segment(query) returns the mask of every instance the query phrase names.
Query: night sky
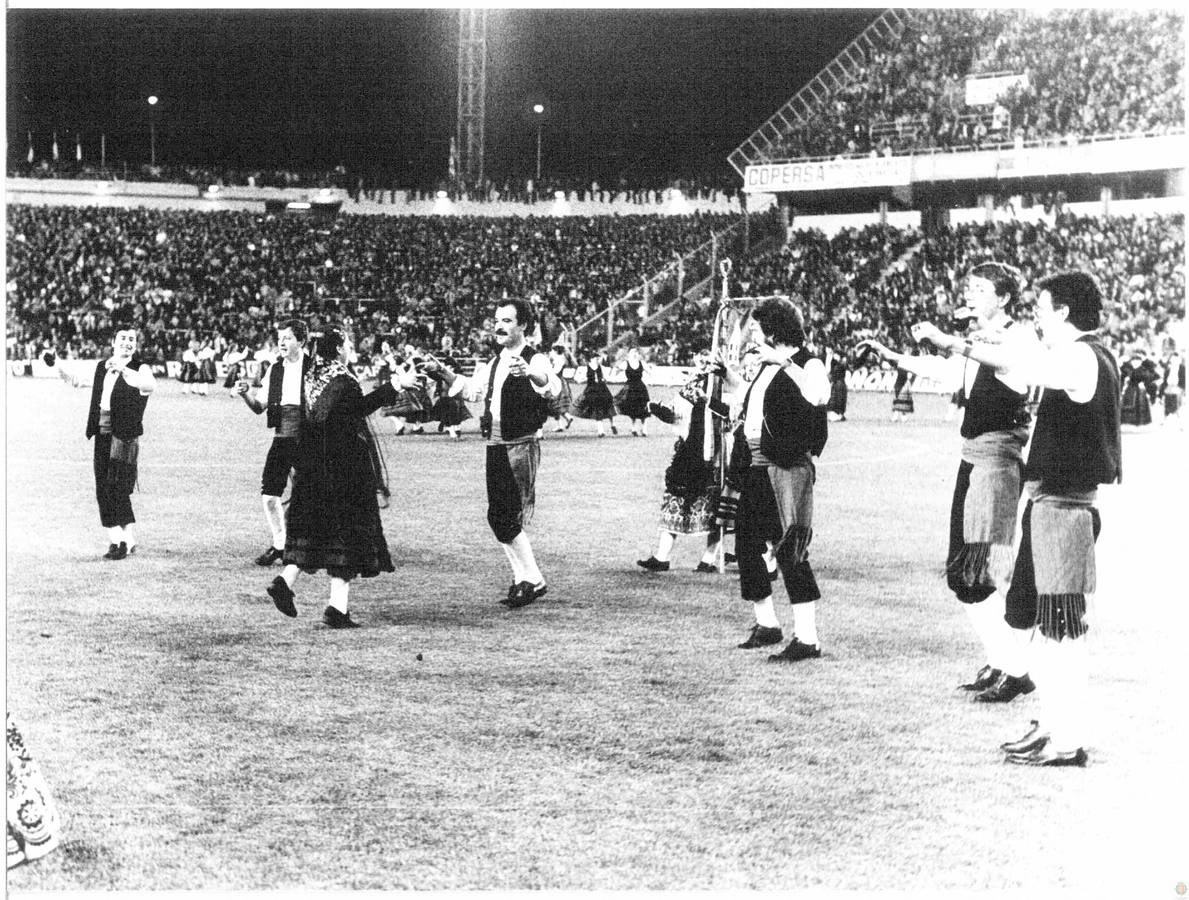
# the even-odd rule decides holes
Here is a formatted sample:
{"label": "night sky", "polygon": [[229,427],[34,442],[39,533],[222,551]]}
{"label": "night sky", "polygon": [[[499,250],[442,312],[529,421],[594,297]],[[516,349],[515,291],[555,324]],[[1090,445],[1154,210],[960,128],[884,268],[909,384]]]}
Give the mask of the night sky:
{"label": "night sky", "polygon": [[[82,132],[86,160],[98,161],[100,133],[107,133],[107,160],[148,161],[148,95],[162,98],[155,111],[158,161],[253,167],[383,166],[408,187],[443,177],[457,114],[457,10],[346,10],[192,11],[10,9],[7,13],[7,99],[9,159],[23,159],[31,130],[39,156],[47,154],[52,130],[58,130],[60,153],[73,159],[75,131]],[[882,11],[878,9],[780,10],[491,10],[488,14],[486,169],[490,175],[528,175],[535,166],[537,120],[530,107],[543,103],[543,170],[561,175],[731,174],[725,157]]]}

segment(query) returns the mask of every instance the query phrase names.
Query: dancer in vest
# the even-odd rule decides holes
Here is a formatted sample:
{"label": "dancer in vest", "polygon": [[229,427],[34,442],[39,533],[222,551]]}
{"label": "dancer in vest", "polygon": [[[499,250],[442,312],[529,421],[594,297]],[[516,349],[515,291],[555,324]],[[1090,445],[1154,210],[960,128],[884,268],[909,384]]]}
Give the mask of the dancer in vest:
{"label": "dancer in vest", "polygon": [[[816,624],[816,607],[821,595],[807,556],[813,533],[813,488],[816,471],[811,457],[820,455],[827,438],[826,404],[830,393],[826,367],[804,347],[805,335],[802,313],[787,299],[774,298],[761,302],[752,313],[750,326],[761,368],[744,398],[742,434],[751,457],[741,487],[736,518],[736,543],[742,598],[752,603],[756,622],[740,649],[751,649],[779,643],[785,638],[772,601],[772,584],[764,559],[773,505],[778,513],[783,533],[774,551],[793,611],[793,636],[782,652],[768,656],[771,662],[792,662],[822,656]],[[728,385],[739,386],[738,372],[727,371]]]}
{"label": "dancer in vest", "polygon": [[[1017,510],[1022,486],[1023,450],[1029,436],[1028,385],[1012,372],[977,363],[965,357],[915,356],[894,352],[875,340],[859,343],[858,352],[872,351],[901,371],[938,381],[946,390],[959,391],[968,398],[960,431],[963,443],[951,504],[948,553],[946,563],[947,585],[963,605],[971,625],[983,647],[985,663],[973,678],[960,686],[980,702],[1007,702],[1036,687],[1028,674],[1025,647],[1029,633],[1011,630],[1004,620],[1005,599],[1013,567]],[[954,315],[971,323],[974,335],[995,338],[1022,354],[1038,345],[1034,329],[1015,325],[1012,319],[1022,286],[1017,270],[992,262],[977,264],[965,278],[962,306]],[[939,334],[937,329],[917,325],[913,335]]]}
{"label": "dancer in vest", "polygon": [[649,415],[650,394],[644,382],[646,367],[641,358],[638,348],[632,347],[628,350],[624,366],[626,384],[616,400],[616,406],[620,414],[627,416],[631,420],[632,436],[647,436],[647,419]]}
{"label": "dancer in vest", "polygon": [[715,518],[720,492],[719,474],[722,450],[721,429],[715,420],[725,420],[730,413],[726,404],[710,399],[706,393],[706,374],[702,373],[688,382],[668,404],[650,404],[654,415],[663,422],[673,425],[678,434],[672,459],[665,471],[657,549],[647,559],[637,560],[637,566],[650,571],[668,571],[673,548],[679,535],[706,534],[705,550],[694,571],[700,573],[717,573],[716,558],[722,534]]}
{"label": "dancer in vest", "polygon": [[603,421],[608,421],[612,435],[618,434],[613,418],[615,411],[615,405],[603,371],[604,359],[601,353],[596,353],[587,358],[585,388],[573,408],[574,415],[580,418],[596,420],[597,424],[597,433],[599,437],[605,437]]}
{"label": "dancer in vest", "polygon": [[535,322],[530,302],[517,298],[498,304],[494,316],[494,336],[501,352],[468,378],[460,376],[431,359],[426,361],[426,371],[441,378],[453,394],[461,394],[467,401],[484,403],[479,427],[487,441],[486,451],[487,521],[506,554],[512,570],[512,583],[501,603],[513,609],[527,605],[546,594],[547,584],[536,562],[530,540],[523,529],[529,524],[535,507],[535,482],[540,459],[539,430],[548,416],[548,399],[556,396],[561,387],[546,355],[526,344],[525,333]]}
{"label": "dancer in vest", "polygon": [[244,379],[237,382],[236,391],[255,414],[267,412],[266,425],[275,431],[265,462],[261,484],[261,497],[265,519],[272,537],[272,544],[254,561],[261,566],[269,566],[282,558],[286,540],[285,512],[282,497],[291,473],[295,470],[306,406],[303,383],[310,361],[304,352],[308,331],[304,321],[294,319],[283,322],[277,329],[277,345],[283,355],[265,374],[260,390],[254,395],[250,392],[248,380]]}
{"label": "dancer in vest", "polygon": [[303,379],[307,412],[301,431],[294,484],[287,517],[287,531],[282,572],[266,590],[279,611],[290,618],[297,615],[293,588],[299,572],[314,573],[324,569],[330,578],[330,598],[322,618],[325,625],[337,629],[358,627],[348,609],[350,582],[357,577],[371,577],[395,571],[382,529],[377,493],[388,493],[383,461],[366,420],[371,413],[396,401],[396,388],[409,389],[418,376],[408,373],[399,383],[386,382],[365,396],[347,364],[354,348],[349,334],[337,328],[327,328],[316,342],[311,366]]}
{"label": "dancer in vest", "polygon": [[113,356],[99,361],[90,380],[59,371],[61,378],[76,387],[91,387],[92,391],[85,434],[88,439],[94,437],[93,466],[101,524],[108,531],[109,547],[103,558],[111,560],[121,560],[134,553],[137,545],[132,526],[135,520],[130,496],[136,485],[139,439],[143,434],[143,419],[148,397],[155,389],[156,384],[151,368],[137,353],[138,334],[136,329],[118,326],[112,338]]}
{"label": "dancer in vest", "polygon": [[1102,294],[1094,277],[1075,270],[1042,278],[1036,285],[1035,314],[1045,345],[1028,353],[1007,345],[931,336],[940,347],[964,354],[983,365],[1012,370],[1030,383],[1044,386],[1023,477],[1028,500],[1023,514],[1021,539],[1006,603],[1006,621],[1015,628],[1035,628],[1030,663],[1041,697],[1040,716],[1021,739],[1003,744],[1007,762],[1035,766],[1084,766],[1087,760],[1089,704],[1089,663],[1085,636],[1089,629],[1088,600],[1096,589],[1095,544],[1101,523],[1095,506],[1098,486],[1121,480],[1120,376],[1117,364],[1096,333],[1101,323]]}
{"label": "dancer in vest", "polygon": [[209,385],[215,384],[217,376],[215,361],[215,352],[211,338],[204,338],[201,343],[196,355],[197,376],[196,381],[196,392],[203,396],[207,396],[209,392]]}

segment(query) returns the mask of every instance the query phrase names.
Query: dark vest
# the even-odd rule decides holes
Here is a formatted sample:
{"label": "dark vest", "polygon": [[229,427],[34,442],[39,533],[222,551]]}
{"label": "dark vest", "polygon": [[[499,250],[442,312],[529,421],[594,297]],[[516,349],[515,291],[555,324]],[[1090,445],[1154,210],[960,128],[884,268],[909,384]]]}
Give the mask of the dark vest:
{"label": "dark vest", "polygon": [[974,438],[989,432],[1013,430],[1028,425],[1030,418],[1026,408],[1027,392],[1017,393],[1001,381],[990,367],[980,365],[966,404],[960,433],[963,438]]}
{"label": "dark vest", "polygon": [[1076,403],[1063,391],[1046,388],[1040,402],[1024,477],[1030,481],[1039,479],[1045,489],[1059,493],[1090,491],[1100,485],[1121,481],[1120,380],[1118,366],[1094,334],[1078,338],[1093,350],[1098,363],[1098,380],[1093,398],[1088,403]]}
{"label": "dark vest", "polygon": [[[267,401],[266,420],[268,427],[275,429],[281,427],[281,400],[284,376],[285,362],[283,358],[272,365],[269,389]],[[304,356],[301,364],[303,378],[308,371],[312,361],[310,356]],[[303,383],[300,393],[300,406],[302,410],[304,421],[305,407],[305,391]]]}
{"label": "dark vest", "polygon": [[[111,397],[112,432],[115,437],[127,441],[143,435],[143,416],[147,403],[147,398],[120,377],[116,380]],[[106,360],[101,360],[96,366],[85,436],[89,438],[99,433],[100,404],[106,373]],[[128,366],[133,369],[138,369],[145,363],[138,354],[130,359]]]}
{"label": "dark vest", "polygon": [[[816,407],[808,402],[792,378],[782,369],[772,379],[763,397],[763,414],[764,420],[760,441],[760,452],[779,467],[789,468],[807,453],[818,457],[827,442],[828,432],[826,406]],[[803,346],[794,354],[792,361],[802,368],[813,356]],[[750,387],[743,408],[750,402]]]}
{"label": "dark vest", "polygon": [[[501,416],[500,425],[500,439],[506,441],[514,440],[537,431],[548,418],[548,401],[534,390],[530,378],[506,378],[501,386],[500,403]],[[520,354],[527,364],[539,351],[526,344]],[[494,383],[494,371],[500,357],[496,356],[491,361],[492,369],[489,378],[488,393],[492,390]]]}

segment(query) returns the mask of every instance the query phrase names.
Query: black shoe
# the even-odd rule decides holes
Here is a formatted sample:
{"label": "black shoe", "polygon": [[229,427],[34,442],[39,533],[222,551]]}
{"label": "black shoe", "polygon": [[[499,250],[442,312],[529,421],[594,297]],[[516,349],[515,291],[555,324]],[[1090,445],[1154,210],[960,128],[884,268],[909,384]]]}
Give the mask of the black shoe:
{"label": "black shoe", "polygon": [[700,561],[693,571],[697,573],[717,574],[718,570],[716,566],[712,564]]}
{"label": "black shoe", "polygon": [[733,563],[737,563],[737,555],[730,553],[724,553],[724,563],[728,565]]}
{"label": "black shoe", "polygon": [[119,552],[119,545],[115,543],[112,543],[105,554],[101,558],[111,560],[121,558],[117,555]]}
{"label": "black shoe", "polygon": [[1041,731],[1038,720],[1033,719],[1030,723],[1030,730],[1018,740],[1001,743],[1001,749],[1010,754],[1026,754],[1039,749],[1049,742],[1049,735]]}
{"label": "black shoe", "polygon": [[745,641],[736,646],[740,649],[752,649],[779,644],[783,639],[783,631],[778,627],[765,627],[757,624],[753,626]]}
{"label": "black shoe", "polygon": [[323,623],[328,627],[334,629],[341,629],[356,628],[360,627],[358,623],[351,620],[349,612],[343,613],[331,606],[327,606],[323,615]]}
{"label": "black shoe", "polygon": [[255,564],[259,566],[266,567],[270,566],[275,562],[281,560],[283,556],[283,550],[279,550],[274,547],[269,547],[267,550],[255,559]]}
{"label": "black shoe", "polygon": [[670,561],[658,561],[654,556],[650,556],[647,560],[638,560],[637,565],[642,568],[651,571],[669,571],[670,567]]}
{"label": "black shoe", "polygon": [[547,592],[547,585],[543,582],[537,585],[527,581],[517,583],[515,593],[504,603],[511,609],[520,608],[530,604]]}
{"label": "black shoe", "polygon": [[510,585],[505,598],[498,601],[502,605],[509,605],[511,604],[519,589],[519,582],[514,582]]}
{"label": "black shoe", "polygon": [[1051,749],[1047,741],[1029,753],[1014,754],[1010,753],[1004,758],[1006,763],[1019,765],[1052,767],[1063,766],[1085,767],[1089,756],[1081,746],[1074,751],[1056,751]]}
{"label": "black shoe", "polygon": [[297,616],[297,611],[294,602],[295,595],[282,577],[277,576],[266,590],[276,607],[282,614],[292,618]]}
{"label": "black shoe", "polygon": [[972,681],[959,685],[958,688],[965,691],[984,691],[993,686],[999,679],[1003,675],[1002,671],[987,664],[980,669]]}
{"label": "black shoe", "polygon": [[973,699],[977,702],[990,703],[1009,702],[1021,694],[1028,694],[1035,690],[1035,684],[1027,673],[1020,677],[1011,676],[1003,673],[993,686],[975,695]]}
{"label": "black shoe", "polygon": [[618,435],[618,431],[616,427],[612,424],[610,428],[612,435]]}
{"label": "black shoe", "polygon": [[782,652],[768,656],[768,662],[791,662],[820,657],[822,652],[819,644],[809,645],[802,642],[794,636]]}

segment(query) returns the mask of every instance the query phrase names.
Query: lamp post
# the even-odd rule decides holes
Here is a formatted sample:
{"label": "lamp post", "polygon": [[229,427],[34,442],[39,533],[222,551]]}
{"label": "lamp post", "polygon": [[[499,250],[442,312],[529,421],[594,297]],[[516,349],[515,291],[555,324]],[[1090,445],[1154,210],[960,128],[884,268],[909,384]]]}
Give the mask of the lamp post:
{"label": "lamp post", "polygon": [[151,166],[155,167],[155,124],[154,109],[159,99],[156,95],[150,95],[147,99],[150,109],[150,157]]}
{"label": "lamp post", "polygon": [[538,103],[533,106],[533,111],[537,117],[537,149],[536,172],[536,181],[538,192],[541,178],[542,144],[542,121],[541,117],[544,111],[544,106]]}

